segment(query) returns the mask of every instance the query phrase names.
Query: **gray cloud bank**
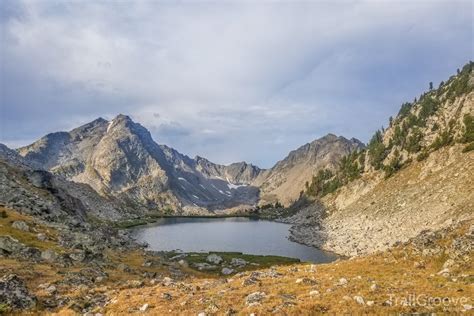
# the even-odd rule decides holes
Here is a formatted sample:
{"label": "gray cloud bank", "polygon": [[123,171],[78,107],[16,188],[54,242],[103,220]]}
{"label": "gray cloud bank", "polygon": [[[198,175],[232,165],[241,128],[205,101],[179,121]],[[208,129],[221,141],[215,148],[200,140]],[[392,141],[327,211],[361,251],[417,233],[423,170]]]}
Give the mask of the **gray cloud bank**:
{"label": "gray cloud bank", "polygon": [[49,132],[69,129],[101,116],[109,119],[119,113],[128,114],[148,128],[158,143],[164,143],[192,156],[197,154],[222,163],[245,160],[267,168],[290,150],[329,132],[365,140],[391,116],[396,113],[401,103],[410,100],[427,88],[429,81],[439,83],[473,57],[472,1],[401,1],[229,2],[201,3],[195,2],[111,1],[3,1],[0,17],[1,33],[0,88],[0,141],[14,147],[25,144]]}

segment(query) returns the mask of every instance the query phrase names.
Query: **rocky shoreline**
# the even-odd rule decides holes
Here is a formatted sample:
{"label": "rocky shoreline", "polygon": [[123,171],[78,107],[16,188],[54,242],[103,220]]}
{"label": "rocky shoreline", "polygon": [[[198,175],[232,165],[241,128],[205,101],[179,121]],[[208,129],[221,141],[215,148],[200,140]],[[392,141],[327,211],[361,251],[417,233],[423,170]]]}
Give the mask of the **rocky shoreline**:
{"label": "rocky shoreline", "polygon": [[[426,231],[437,231],[445,228],[456,227],[460,222],[474,219],[474,193],[468,188],[474,186],[474,162],[472,153],[467,154],[461,153],[460,147],[452,147],[434,153],[424,162],[413,164],[400,171],[396,177],[380,181],[380,179],[359,179],[342,190],[321,200],[304,207],[295,214],[277,221],[293,224],[290,230],[290,239],[297,242],[350,257],[369,254],[387,249],[416,237]],[[433,169],[433,164],[441,164],[443,168]],[[372,188],[364,192],[359,191],[367,187]],[[416,209],[418,216],[413,216]]]}

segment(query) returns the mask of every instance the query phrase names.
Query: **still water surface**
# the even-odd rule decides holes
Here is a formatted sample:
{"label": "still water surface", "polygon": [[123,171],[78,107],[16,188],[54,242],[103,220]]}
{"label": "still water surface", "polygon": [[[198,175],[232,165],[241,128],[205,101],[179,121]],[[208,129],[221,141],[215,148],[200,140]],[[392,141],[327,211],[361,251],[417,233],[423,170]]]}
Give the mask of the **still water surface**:
{"label": "still water surface", "polygon": [[153,224],[132,229],[132,233],[137,240],[148,242],[150,250],[165,251],[180,250],[186,252],[209,252],[213,251],[230,252],[239,252],[257,255],[274,255],[297,258],[303,261],[321,263],[333,261],[337,258],[332,254],[288,240],[290,225],[271,221],[238,217],[232,218],[164,218]]}

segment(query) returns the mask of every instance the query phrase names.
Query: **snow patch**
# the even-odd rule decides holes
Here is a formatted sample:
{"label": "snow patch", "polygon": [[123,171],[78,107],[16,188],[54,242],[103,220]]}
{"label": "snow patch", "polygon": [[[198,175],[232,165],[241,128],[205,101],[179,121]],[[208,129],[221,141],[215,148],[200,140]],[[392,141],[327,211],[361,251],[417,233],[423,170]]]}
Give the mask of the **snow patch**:
{"label": "snow patch", "polygon": [[249,185],[243,184],[238,184],[228,183],[227,185],[229,189],[237,189],[241,187],[245,187]]}
{"label": "snow patch", "polygon": [[114,120],[111,120],[108,125],[106,133],[107,132],[108,133],[112,126],[114,122]]}
{"label": "snow patch", "polygon": [[179,177],[178,176],[178,180],[184,181],[188,182],[185,178]]}
{"label": "snow patch", "polygon": [[199,199],[199,197],[193,194],[193,198],[194,197],[197,199]]}

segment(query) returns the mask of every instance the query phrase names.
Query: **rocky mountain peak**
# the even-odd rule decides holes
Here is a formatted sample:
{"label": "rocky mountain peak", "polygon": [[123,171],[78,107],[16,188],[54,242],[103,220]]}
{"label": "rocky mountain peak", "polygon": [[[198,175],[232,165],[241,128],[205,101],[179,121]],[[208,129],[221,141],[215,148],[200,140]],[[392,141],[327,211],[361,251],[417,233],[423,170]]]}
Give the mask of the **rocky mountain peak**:
{"label": "rocky mountain peak", "polygon": [[302,146],[297,149],[290,152],[287,157],[280,161],[272,168],[264,173],[256,180],[256,184],[260,186],[261,192],[262,203],[272,203],[279,202],[288,205],[297,200],[302,190],[304,190],[306,182],[310,182],[314,174],[324,168],[335,169],[341,158],[356,150],[364,148],[364,144],[356,139],[349,140],[344,137],[330,133],[324,136]]}

